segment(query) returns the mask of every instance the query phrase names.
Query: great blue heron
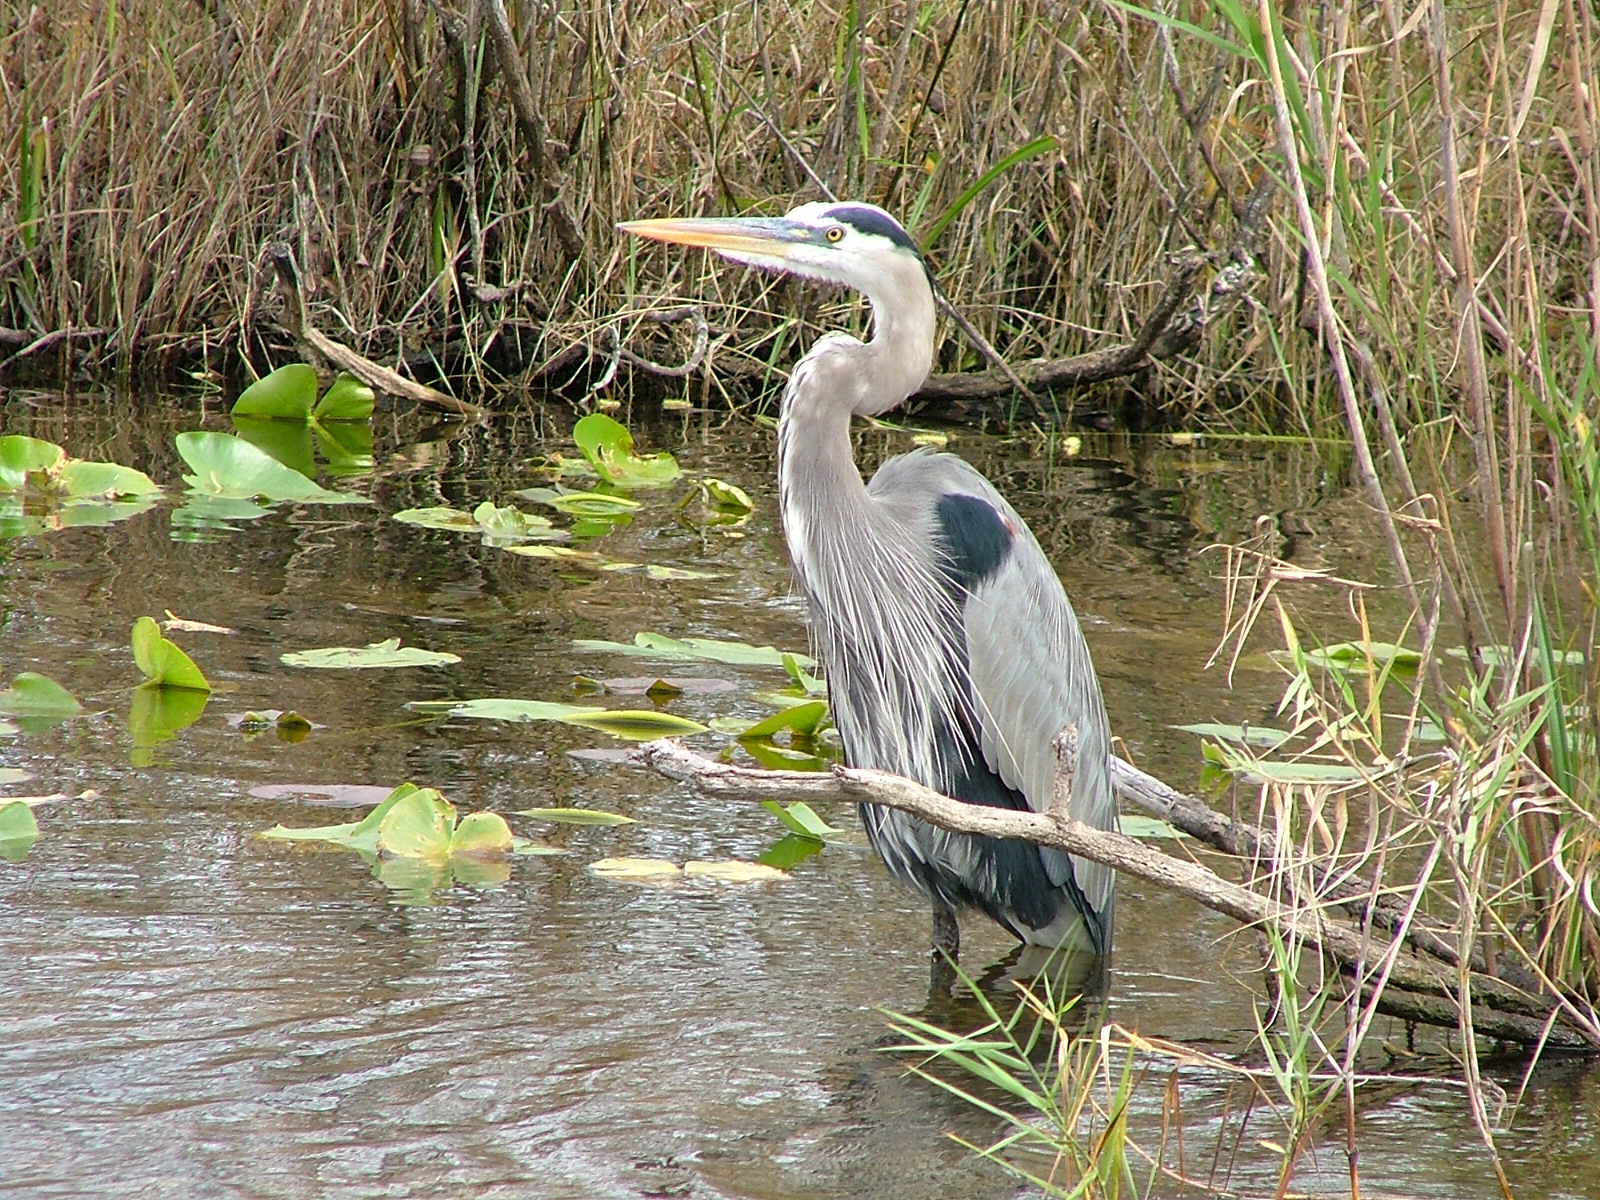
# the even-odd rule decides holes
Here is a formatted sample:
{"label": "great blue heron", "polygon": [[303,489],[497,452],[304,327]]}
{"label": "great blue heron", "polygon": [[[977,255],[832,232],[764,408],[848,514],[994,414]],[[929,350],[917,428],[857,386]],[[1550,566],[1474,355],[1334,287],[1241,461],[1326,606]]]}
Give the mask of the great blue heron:
{"label": "great blue heron", "polygon": [[[923,384],[932,367],[936,310],[929,268],[903,227],[881,208],[861,203],[802,204],[782,218],[655,219],[627,222],[619,228],[642,237],[710,249],[741,263],[856,289],[871,302],[873,333],[867,342],[840,332],[827,333],[802,357],[787,382],[779,420],[779,499],[783,527],[799,585],[810,605],[813,633],[847,763],[894,772],[968,803],[1041,812],[1052,796],[1057,731],[1076,725],[1070,814],[1100,829],[1115,827],[1109,768],[1109,732],[1097,678],[1074,613],[1057,576],[1026,524],[986,478],[953,454],[917,451],[889,459],[865,485],[852,457],[851,415],[877,416],[899,405]],[[1033,844],[949,833],[893,809],[861,807],[870,840],[892,873],[925,893],[932,901],[934,965],[959,951],[958,909],[978,909],[1039,951],[1103,958],[1112,944],[1113,872],[1107,867]]]}

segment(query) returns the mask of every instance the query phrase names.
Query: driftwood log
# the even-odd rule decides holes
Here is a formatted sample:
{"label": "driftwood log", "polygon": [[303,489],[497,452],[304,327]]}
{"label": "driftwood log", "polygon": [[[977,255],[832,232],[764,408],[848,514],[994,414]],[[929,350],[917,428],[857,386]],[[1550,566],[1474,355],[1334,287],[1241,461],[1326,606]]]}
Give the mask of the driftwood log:
{"label": "driftwood log", "polygon": [[[1451,1028],[1460,1027],[1463,998],[1470,1006],[1472,1028],[1477,1034],[1521,1045],[1581,1050],[1600,1050],[1600,1031],[1587,1013],[1558,995],[1522,986],[1462,963],[1458,954],[1436,954],[1428,938],[1413,938],[1405,921],[1382,922],[1380,911],[1349,896],[1279,899],[1225,878],[1200,863],[1166,854],[1131,838],[1073,821],[1060,812],[1026,813],[960,803],[906,779],[878,771],[838,767],[827,773],[755,770],[717,761],[664,739],[634,750],[634,760],[708,795],[735,798],[869,803],[899,809],[955,832],[1022,839],[1077,854],[1178,893],[1249,928],[1265,927],[1316,948],[1360,986],[1363,1001],[1398,1018]],[[1226,852],[1255,858],[1265,850],[1278,851],[1269,833],[1228,818],[1119,759],[1114,759],[1114,780],[1120,796],[1185,833]],[[1332,909],[1354,907],[1366,924],[1334,919]]]}

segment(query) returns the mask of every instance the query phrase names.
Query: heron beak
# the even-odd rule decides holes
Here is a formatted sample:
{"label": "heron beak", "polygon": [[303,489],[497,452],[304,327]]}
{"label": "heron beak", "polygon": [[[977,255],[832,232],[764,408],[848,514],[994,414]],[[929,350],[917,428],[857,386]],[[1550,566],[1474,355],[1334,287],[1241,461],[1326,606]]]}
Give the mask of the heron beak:
{"label": "heron beak", "polygon": [[812,243],[817,232],[805,224],[783,218],[664,218],[630,221],[617,225],[621,231],[653,240],[715,250],[743,261],[757,260],[763,263],[780,263],[788,257],[792,247]]}

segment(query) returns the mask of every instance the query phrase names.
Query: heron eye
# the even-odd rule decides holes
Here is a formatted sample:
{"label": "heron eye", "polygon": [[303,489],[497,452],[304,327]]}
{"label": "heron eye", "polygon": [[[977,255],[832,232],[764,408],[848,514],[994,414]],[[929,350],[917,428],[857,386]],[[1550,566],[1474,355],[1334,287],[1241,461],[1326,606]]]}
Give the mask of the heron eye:
{"label": "heron eye", "polygon": [[837,243],[843,239],[845,232],[842,226],[836,225],[828,228],[825,232],[825,237],[828,242],[833,243]]}

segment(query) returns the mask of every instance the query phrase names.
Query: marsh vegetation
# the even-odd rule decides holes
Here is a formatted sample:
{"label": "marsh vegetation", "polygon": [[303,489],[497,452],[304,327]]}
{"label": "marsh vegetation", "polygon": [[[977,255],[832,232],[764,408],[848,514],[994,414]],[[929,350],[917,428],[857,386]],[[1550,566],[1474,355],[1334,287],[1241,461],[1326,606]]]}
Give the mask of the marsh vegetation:
{"label": "marsh vegetation", "polygon": [[[1198,724],[1226,787],[1208,798],[1272,838],[1211,864],[1296,917],[1263,927],[1249,952],[1268,980],[1249,1047],[1225,1061],[1119,1027],[1092,1048],[1075,1041],[1042,1077],[1001,1012],[982,1051],[941,1043],[936,1022],[901,1026],[930,1053],[980,1071],[985,1105],[1047,1107],[1056,1127],[1017,1127],[1062,1151],[1054,1169],[996,1151],[1065,1194],[1157,1194],[1175,1178],[1207,1188],[1167,1137],[1129,1139],[1125,1110],[1182,1114],[1129,1096],[1201,1072],[1235,1071],[1279,1112],[1280,1193],[1320,1139],[1348,1147],[1348,1188],[1358,1192],[1362,1096],[1389,1088],[1394,1013],[1451,1031],[1425,1051],[1449,1055],[1487,1164],[1510,1195],[1497,1140],[1508,1119],[1477,1058],[1492,1045],[1600,1047],[1600,667],[1595,663],[1600,594],[1600,18],[1585,4],[1419,6],[1054,3],[513,5],[498,2],[219,6],[146,0],[122,6],[34,6],[0,35],[0,101],[13,181],[0,201],[0,380],[260,374],[289,357],[324,365],[329,341],[517,425],[630,397],[639,421],[662,395],[743,423],[762,402],[749,398],[819,330],[858,320],[836,297],[625,245],[612,226],[643,214],[777,212],[826,188],[903,214],[954,304],[1012,367],[1129,347],[1108,384],[1022,396],[995,383],[984,353],[948,329],[923,413],[1003,424],[1055,452],[1065,418],[1207,438],[1294,439],[1316,449],[1323,480],[1210,551],[1224,630],[1211,662],[1222,678],[1276,664],[1276,703],[1170,714],[1170,724]],[[390,505],[423,529],[515,541],[548,564],[561,553],[531,511],[571,492],[557,478],[521,512],[469,488]],[[274,456],[342,491],[372,472],[373,440],[309,413]],[[7,396],[6,431],[52,438],[78,463],[154,471],[148,447],[79,445],[19,390]],[[1330,970],[1319,921],[1341,922],[1368,950]],[[36,505],[8,515],[17,539],[59,535]],[[705,530],[730,501],[708,485],[687,500]],[[201,544],[231,519],[213,508],[185,526]],[[626,505],[563,515],[620,527]],[[1334,509],[1342,537],[1331,546],[1315,529]],[[134,522],[157,501],[146,491],[119,515]],[[1439,986],[1410,988],[1418,962]]]}

